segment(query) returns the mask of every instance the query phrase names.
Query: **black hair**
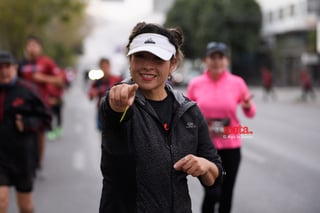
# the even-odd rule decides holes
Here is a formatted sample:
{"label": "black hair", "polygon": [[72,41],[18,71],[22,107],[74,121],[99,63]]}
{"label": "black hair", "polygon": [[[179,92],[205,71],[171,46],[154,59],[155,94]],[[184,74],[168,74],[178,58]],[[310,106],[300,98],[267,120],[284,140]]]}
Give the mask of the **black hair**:
{"label": "black hair", "polygon": [[28,36],[27,36],[26,40],[27,44],[29,41],[34,41],[40,45],[43,46],[43,43],[40,37],[34,35],[30,35]]}
{"label": "black hair", "polygon": [[110,60],[107,58],[103,58],[105,57],[101,58],[100,58],[99,62],[99,66],[103,65],[101,64],[104,63],[110,64]]}
{"label": "black hair", "polygon": [[183,54],[181,50],[181,46],[183,45],[184,39],[183,33],[181,29],[177,27],[178,28],[165,28],[159,25],[151,23],[140,22],[136,24],[136,25],[133,29],[130,36],[129,37],[129,41],[126,47],[128,52],[131,43],[135,37],[141,34],[146,33],[154,33],[162,35],[168,38],[169,42],[174,45],[176,49],[176,53],[177,63],[179,66],[182,62],[183,58]]}

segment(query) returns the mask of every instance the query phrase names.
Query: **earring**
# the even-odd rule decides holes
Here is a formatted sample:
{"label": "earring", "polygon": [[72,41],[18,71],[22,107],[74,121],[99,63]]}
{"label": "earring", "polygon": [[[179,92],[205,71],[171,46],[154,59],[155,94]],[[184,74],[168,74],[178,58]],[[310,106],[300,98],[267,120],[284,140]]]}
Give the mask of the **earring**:
{"label": "earring", "polygon": [[168,77],[168,80],[172,80],[172,76],[171,73]]}

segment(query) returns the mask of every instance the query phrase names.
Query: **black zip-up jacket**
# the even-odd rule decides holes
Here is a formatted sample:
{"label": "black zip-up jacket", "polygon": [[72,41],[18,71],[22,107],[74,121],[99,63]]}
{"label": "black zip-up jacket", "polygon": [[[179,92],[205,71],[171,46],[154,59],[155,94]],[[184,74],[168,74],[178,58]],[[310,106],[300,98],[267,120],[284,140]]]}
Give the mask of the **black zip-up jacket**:
{"label": "black zip-up jacket", "polygon": [[[8,84],[0,84],[0,166],[8,168],[12,171],[19,173],[31,172],[36,166],[37,155],[36,132],[42,130],[50,128],[51,115],[47,107],[39,96],[35,87],[28,82],[18,78]],[[22,119],[24,126],[24,132],[19,132],[16,125],[16,117],[19,113],[22,117]]]}
{"label": "black zip-up jacket", "polygon": [[177,171],[173,168],[174,163],[188,154],[192,154],[198,156],[203,157],[215,163],[219,170],[219,175],[216,184],[220,182],[222,171],[221,161],[214,147],[209,134],[207,124],[198,107],[195,103],[184,97],[182,93],[173,90],[167,85],[165,90],[173,94],[175,100],[173,114],[170,131],[166,132],[155,111],[149,103],[137,89],[137,91],[134,103],[129,109],[123,121],[120,124],[121,113],[114,112],[110,107],[108,101],[108,92],[103,99],[101,104],[100,113],[103,121],[101,169],[103,176],[103,186],[100,204],[100,213],[130,213],[134,212],[139,213],[187,213],[191,212],[191,202],[188,190],[187,181],[185,172]]}

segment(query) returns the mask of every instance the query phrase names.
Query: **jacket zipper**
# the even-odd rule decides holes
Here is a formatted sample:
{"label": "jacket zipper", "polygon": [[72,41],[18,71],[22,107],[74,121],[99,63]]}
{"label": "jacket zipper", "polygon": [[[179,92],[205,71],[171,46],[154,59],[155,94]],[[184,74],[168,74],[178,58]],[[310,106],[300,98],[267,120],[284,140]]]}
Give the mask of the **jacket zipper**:
{"label": "jacket zipper", "polygon": [[[175,119],[174,118],[171,120],[171,124],[170,129],[166,130],[166,126],[163,125],[159,120],[159,118],[152,113],[150,114],[154,116],[154,118],[160,123],[164,136],[165,140],[167,144],[166,144],[169,148],[170,152],[171,162],[171,164],[172,162],[170,171],[171,183],[171,193],[172,191],[171,200],[171,213],[174,213],[174,195],[173,178],[173,174],[174,170],[173,166],[175,162],[174,163],[174,159],[172,149],[172,141],[170,140],[171,132],[174,126]],[[186,108],[184,111],[193,105],[195,104],[193,102],[189,102],[186,106]]]}
{"label": "jacket zipper", "polygon": [[170,140],[171,130],[172,129],[166,129],[166,126],[159,122],[160,123],[165,141],[166,144],[164,145],[168,146],[168,148],[170,152],[171,167],[170,172],[170,176],[171,184],[170,182],[171,192],[171,209],[170,213],[174,213],[174,204],[173,181],[173,169],[174,162],[173,158],[172,145],[172,141]]}
{"label": "jacket zipper", "polygon": [[173,181],[173,169],[174,162],[173,158],[172,145],[172,141],[170,140],[171,130],[171,126],[170,129],[167,129],[167,126],[163,124],[159,120],[157,116],[155,116],[155,118],[158,122],[160,125],[160,130],[162,131],[165,141],[166,144],[164,145],[168,146],[170,152],[171,164],[172,165],[170,171],[170,177],[171,181],[170,185],[172,194],[171,197],[171,212],[169,213],[174,213],[174,204]]}
{"label": "jacket zipper", "polygon": [[0,98],[0,121],[4,120],[3,119],[4,105],[5,92],[4,89],[1,91]]}
{"label": "jacket zipper", "polygon": [[173,178],[173,171],[174,173],[173,169],[174,161],[172,149],[172,145],[169,135],[171,134],[167,133],[166,138],[169,148],[170,152],[171,163],[172,167],[170,170],[170,177],[171,181],[170,185],[171,189],[171,212],[174,213],[174,195]]}

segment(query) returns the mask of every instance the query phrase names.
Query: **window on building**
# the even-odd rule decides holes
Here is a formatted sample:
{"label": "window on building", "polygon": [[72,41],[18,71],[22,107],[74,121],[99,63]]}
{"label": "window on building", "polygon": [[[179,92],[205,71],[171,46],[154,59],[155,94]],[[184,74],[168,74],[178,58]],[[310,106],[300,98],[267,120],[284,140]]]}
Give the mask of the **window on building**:
{"label": "window on building", "polygon": [[281,21],[284,17],[284,10],[285,9],[281,8],[279,10],[279,18]]}
{"label": "window on building", "polygon": [[295,10],[295,5],[291,4],[293,5],[290,5],[289,12],[290,16],[295,16],[296,10],[295,12],[296,8]]}
{"label": "window on building", "polygon": [[320,1],[318,0],[308,0],[307,5],[308,5],[307,8],[308,12],[314,13],[318,15],[320,15]]}
{"label": "window on building", "polygon": [[268,18],[267,19],[268,23],[272,23],[273,21],[273,12],[271,11],[269,12],[268,13]]}
{"label": "window on building", "polygon": [[308,13],[308,9],[307,4],[306,2],[300,2],[299,5],[299,15],[306,15]]}

